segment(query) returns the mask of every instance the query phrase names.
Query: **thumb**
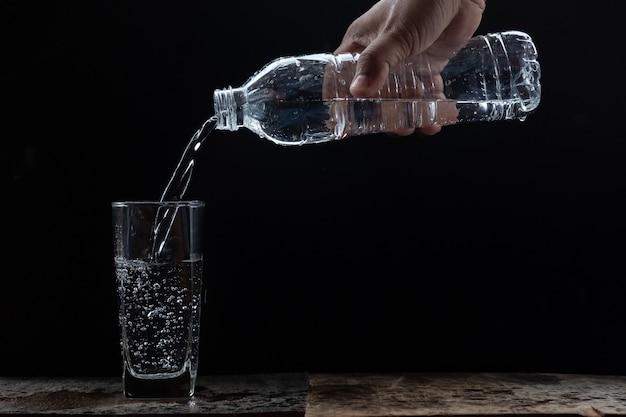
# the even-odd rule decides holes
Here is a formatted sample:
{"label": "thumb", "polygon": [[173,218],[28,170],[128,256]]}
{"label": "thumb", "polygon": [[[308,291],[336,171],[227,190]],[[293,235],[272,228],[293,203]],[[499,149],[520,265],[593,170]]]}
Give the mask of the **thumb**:
{"label": "thumb", "polygon": [[403,42],[396,42],[389,38],[379,37],[366,47],[361,53],[357,62],[356,67],[355,76],[350,86],[350,92],[353,96],[361,98],[375,96],[385,83],[388,77],[389,70],[401,62],[407,57],[407,53],[403,49]]}

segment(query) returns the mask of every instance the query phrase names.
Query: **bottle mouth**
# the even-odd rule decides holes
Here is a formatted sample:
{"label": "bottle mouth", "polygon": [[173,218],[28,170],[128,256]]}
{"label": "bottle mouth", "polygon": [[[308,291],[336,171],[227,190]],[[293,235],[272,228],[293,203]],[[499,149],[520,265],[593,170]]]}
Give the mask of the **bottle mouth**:
{"label": "bottle mouth", "polygon": [[215,128],[221,130],[229,130],[234,131],[238,129],[236,110],[236,105],[233,88],[229,86],[228,88],[222,89],[216,89],[214,92],[214,107],[216,122]]}

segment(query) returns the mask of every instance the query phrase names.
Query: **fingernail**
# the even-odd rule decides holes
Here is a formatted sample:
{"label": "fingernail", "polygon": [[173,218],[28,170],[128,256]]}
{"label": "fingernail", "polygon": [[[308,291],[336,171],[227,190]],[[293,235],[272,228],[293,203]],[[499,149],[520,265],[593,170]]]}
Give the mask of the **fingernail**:
{"label": "fingernail", "polygon": [[369,79],[366,75],[360,74],[354,78],[351,84],[350,89],[365,90],[367,90],[369,86]]}

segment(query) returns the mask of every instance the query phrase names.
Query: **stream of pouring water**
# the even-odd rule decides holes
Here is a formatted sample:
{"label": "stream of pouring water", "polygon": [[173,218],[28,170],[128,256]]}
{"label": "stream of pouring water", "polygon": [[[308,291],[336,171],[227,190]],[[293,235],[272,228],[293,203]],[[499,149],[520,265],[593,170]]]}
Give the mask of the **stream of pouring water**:
{"label": "stream of pouring water", "polygon": [[201,127],[196,131],[185,148],[176,168],[161,196],[160,201],[167,201],[182,200],[190,182],[196,155],[204,141],[215,127],[217,120],[217,116],[213,116],[205,121]]}
{"label": "stream of pouring water", "polygon": [[[184,150],[178,163],[171,177],[160,198],[160,202],[169,201],[182,200],[186,192],[190,182],[195,162],[195,157],[204,141],[214,129],[217,121],[217,116],[213,116],[204,122],[202,126],[194,133]],[[157,214],[155,223],[153,227],[153,237],[151,259],[156,262],[162,260],[162,253],[170,230],[176,216],[176,208],[160,208]]]}

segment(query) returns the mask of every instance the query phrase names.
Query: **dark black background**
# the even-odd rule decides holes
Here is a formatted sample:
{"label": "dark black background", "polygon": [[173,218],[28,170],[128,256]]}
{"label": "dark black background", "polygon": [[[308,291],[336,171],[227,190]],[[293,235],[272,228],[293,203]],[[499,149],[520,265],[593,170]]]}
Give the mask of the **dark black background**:
{"label": "dark black background", "polygon": [[[451,126],[432,138],[374,135],[314,146],[281,147],[245,131],[213,133],[204,143],[187,197],[207,201],[206,248],[206,302],[203,307],[200,368],[201,374],[300,371],[509,371],[626,374],[626,219],[626,155],[621,27],[613,23],[624,17],[624,2],[490,1],[478,33],[515,29],[528,32],[535,39],[542,64],[543,97],[538,111],[524,122],[496,122]],[[154,2],[144,1],[34,2],[11,0],[2,2],[1,96],[3,103],[0,149],[2,234],[0,293],[0,375],[117,375],[121,373],[113,270],[110,201],[125,199],[158,199],[188,139],[212,112],[213,89],[241,85],[253,72],[275,57],[334,50],[349,23],[374,2],[323,0],[304,2],[277,0],[262,2],[206,1]]]}

